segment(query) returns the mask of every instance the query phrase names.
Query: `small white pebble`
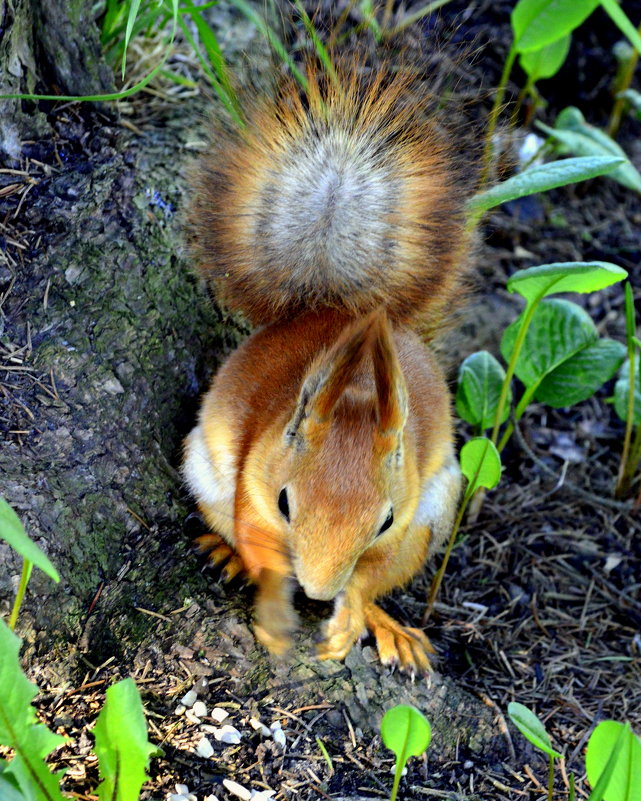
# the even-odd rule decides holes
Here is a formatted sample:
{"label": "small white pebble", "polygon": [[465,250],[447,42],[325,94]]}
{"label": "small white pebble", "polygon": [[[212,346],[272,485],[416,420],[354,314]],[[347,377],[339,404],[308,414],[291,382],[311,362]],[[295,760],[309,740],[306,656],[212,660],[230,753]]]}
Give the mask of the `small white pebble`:
{"label": "small white pebble", "polygon": [[238,797],[244,801],[250,801],[252,795],[250,791],[246,788],[234,781],[227,779],[223,779],[223,784],[229,792]]}
{"label": "small white pebble", "polygon": [[198,797],[194,794],[192,793],[187,796],[187,801],[198,801],[197,798]]}
{"label": "small white pebble", "polygon": [[238,744],[241,742],[242,734],[234,727],[230,725],[225,725],[218,729],[215,729],[214,734],[215,739],[226,744]]}
{"label": "small white pebble", "polygon": [[196,753],[200,756],[204,758],[208,758],[212,756],[214,752],[214,750],[211,744],[207,738],[203,737],[198,744],[196,748]]}
{"label": "small white pebble", "polygon": [[170,794],[168,797],[168,801],[188,801],[187,796],[182,794]]}
{"label": "small white pebble", "polygon": [[192,710],[193,714],[200,718],[207,716],[207,709],[205,704],[201,701],[196,701],[193,705]]}
{"label": "small white pebble", "polygon": [[256,718],[250,718],[249,721],[250,726],[256,731],[259,731],[263,737],[271,737],[272,733],[270,729],[264,724]]}
{"label": "small white pebble", "polygon": [[191,708],[197,700],[197,695],[196,691],[192,689],[185,694],[179,702],[186,707]]}
{"label": "small white pebble", "polygon": [[251,797],[252,801],[269,801],[275,794],[275,790],[261,790],[263,791],[251,790]]}
{"label": "small white pebble", "polygon": [[194,724],[199,724],[201,721],[199,717],[194,714],[192,710],[187,710],[185,714],[185,718],[190,722]]}
{"label": "small white pebble", "polygon": [[474,766],[474,762],[470,760],[468,760],[464,762],[463,767],[465,770],[469,770],[473,768]]}
{"label": "small white pebble", "polygon": [[185,713],[186,709],[186,708],[183,704],[179,704],[175,709],[174,714],[178,716],[179,716]]}
{"label": "small white pebble", "polygon": [[[401,773],[402,778],[403,777],[407,775],[407,769],[408,768],[404,767]],[[396,771],[396,765],[392,766],[389,772],[394,775]]]}
{"label": "small white pebble", "polygon": [[184,795],[188,795],[189,793],[189,789],[187,785],[185,784],[178,784],[178,782],[175,786],[176,792],[177,794]]}
{"label": "small white pebble", "polygon": [[286,747],[286,738],[281,726],[280,721],[277,721],[270,726],[271,730],[272,736],[276,744],[280,746],[284,750]]}
{"label": "small white pebble", "polygon": [[203,801],[219,801],[219,799],[214,794],[210,794],[204,798]]}
{"label": "small white pebble", "polygon": [[219,707],[216,707],[212,710],[210,715],[214,721],[218,723],[222,723],[228,716],[229,718],[229,713],[225,710]]}
{"label": "small white pebble", "polygon": [[200,729],[201,727],[201,731],[205,732],[216,735],[215,734],[219,729],[216,727],[212,725],[208,724],[201,724]]}

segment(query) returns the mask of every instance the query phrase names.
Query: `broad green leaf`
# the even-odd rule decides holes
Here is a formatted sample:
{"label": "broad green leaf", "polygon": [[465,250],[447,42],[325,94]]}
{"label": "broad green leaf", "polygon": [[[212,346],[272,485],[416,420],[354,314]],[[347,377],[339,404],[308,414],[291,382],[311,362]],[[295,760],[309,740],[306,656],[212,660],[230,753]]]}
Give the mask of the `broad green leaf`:
{"label": "broad green leaf", "polygon": [[20,520],[12,508],[4,499],[0,498],[0,538],[6,541],[20,555],[38,567],[57,583],[60,579],[58,572],[44,553],[28,536]]}
{"label": "broad green leaf", "polygon": [[553,749],[551,743],[549,736],[543,724],[533,712],[523,705],[517,702],[511,702],[508,706],[508,714],[513,723],[523,735],[537,748],[550,756],[557,758],[562,758],[562,755]]}
{"label": "broad green leaf", "polygon": [[[622,367],[614,389],[614,404],[616,412],[620,419],[627,423],[630,373],[630,362],[627,358]],[[633,416],[633,424],[636,426],[641,424],[641,377],[640,372],[641,366],[638,354],[635,357],[635,382]]]}
{"label": "broad green leaf", "polygon": [[575,354],[545,376],[534,395],[535,399],[554,408],[560,408],[574,405],[591,397],[604,383],[612,378],[624,360],[627,348],[619,341],[603,338]]}
{"label": "broad green leaf", "polygon": [[520,53],[519,61],[522,68],[528,76],[530,83],[535,83],[539,80],[553,77],[564,63],[571,43],[571,35],[567,35],[537,50]]}
{"label": "broad green leaf", "polygon": [[570,33],[584,21],[597,7],[599,0],[519,0],[512,12],[511,19],[514,36],[514,46],[518,52],[525,52],[542,48]]}
{"label": "broad green leaf", "polygon": [[381,721],[381,735],[385,746],[394,752],[397,758],[397,765],[404,766],[409,756],[419,756],[428,748],[431,738],[431,727],[428,721],[422,713],[414,707],[409,705],[397,705],[386,712]]}
{"label": "broad green leaf", "polygon": [[592,262],[567,262],[546,264],[521,270],[513,274],[507,282],[507,287],[510,292],[517,292],[530,303],[551,294],[567,292],[588,293],[605,288],[626,278],[628,273],[622,268],[609,262],[596,261]]}
{"label": "broad green leaf", "polygon": [[64,801],[58,786],[61,774],[52,774],[43,759],[63,742],[64,738],[51,732],[45,725],[37,723],[31,701],[37,693],[37,687],[27,679],[20,666],[18,655],[20,646],[20,639],[11,632],[5,623],[0,619],[0,743],[16,750],[16,755],[8,765],[3,767],[2,778],[17,786],[27,801]]}
{"label": "broad green leaf", "polygon": [[603,131],[587,123],[581,111],[574,107],[568,107],[559,113],[553,128],[537,121],[536,125],[563,145],[561,152],[572,153],[578,156],[605,156],[609,155],[624,159],[623,163],[610,172],[609,176],[628,188],[641,192],[641,175],[631,163],[622,149],[610,136]]}
{"label": "broad green leaf", "polygon": [[613,748],[623,733],[623,741],[611,776],[603,793],[603,801],[637,801],[641,796],[641,741],[627,725],[614,721],[603,721],[595,729],[589,739],[586,755],[586,769],[590,783],[594,788],[603,771]]}
{"label": "broad green leaf", "polygon": [[[543,378],[570,358],[598,340],[598,333],[594,324],[589,315],[578,305],[569,301],[560,299],[548,299],[540,304],[534,313],[516,364],[515,374],[528,388],[538,385]],[[506,362],[511,355],[523,316],[523,314],[504,331],[501,346],[501,352]]]}
{"label": "broad green leaf", "polygon": [[100,713],[94,730],[95,738],[95,749],[99,762],[99,769],[102,780],[98,788],[100,801],[138,801],[140,790],[146,778],[146,770],[150,755],[158,749],[147,740],[147,728],[139,693],[133,679],[127,678],[107,688],[105,703]]}
{"label": "broad green leaf", "polygon": [[637,52],[641,54],[641,36],[635,27],[616,0],[600,0],[600,3],[612,20],[622,33],[626,36]]}
{"label": "broad green leaf", "polygon": [[532,167],[487,190],[472,197],[468,202],[468,212],[479,214],[508,201],[607,174],[625,163],[625,157],[606,155],[599,155],[564,159]]}
{"label": "broad green leaf", "polygon": [[10,782],[8,778],[4,778],[0,773],[0,798],[3,801],[27,801],[26,797],[21,793],[19,789]]}
{"label": "broad green leaf", "polygon": [[[496,358],[486,351],[480,351],[469,356],[463,361],[459,369],[456,399],[456,407],[457,413],[462,419],[471,424],[477,426],[482,430],[493,427],[502,385],[505,377],[505,371]],[[511,402],[511,391],[501,421],[504,422],[508,415]]]}
{"label": "broad green leaf", "polygon": [[501,462],[499,453],[492,441],[485,437],[476,437],[467,442],[461,450],[459,458],[462,473],[468,481],[468,486],[465,492],[466,497],[471,496],[480,486],[492,490],[498,483],[501,476]]}

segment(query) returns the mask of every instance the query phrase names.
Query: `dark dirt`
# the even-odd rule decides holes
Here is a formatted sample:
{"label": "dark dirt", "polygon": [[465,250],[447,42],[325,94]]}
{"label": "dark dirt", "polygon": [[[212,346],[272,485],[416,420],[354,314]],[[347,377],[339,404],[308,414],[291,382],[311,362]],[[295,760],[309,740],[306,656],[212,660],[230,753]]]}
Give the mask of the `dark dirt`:
{"label": "dark dirt", "polygon": [[[489,495],[478,522],[464,529],[427,632],[439,651],[438,674],[417,682],[381,671],[367,640],[343,664],[310,661],[313,632],[327,608],[305,603],[306,623],[290,661],[270,664],[251,637],[250,590],[198,572],[203,562],[188,549],[199,528],[176,472],[182,438],[193,422],[198,396],[220,359],[237,342],[239,328],[216,309],[191,275],[180,243],[180,213],[186,196],[181,167],[201,138],[202,101],[172,103],[156,97],[131,101],[120,120],[77,106],[47,107],[53,137],[23,144],[23,157],[0,174],[0,235],[6,260],[0,264],[0,489],[65,576],[59,590],[35,574],[20,628],[29,673],[43,690],[37,706],[48,723],[75,740],[55,756],[56,767],[70,766],[64,789],[86,799],[98,779],[87,732],[95,720],[106,684],[132,674],[141,688],[154,742],[162,744],[166,757],[152,761],[152,780],[143,798],[165,798],[180,781],[201,799],[209,793],[231,799],[222,779],[300,799],[389,796],[393,759],[375,734],[380,712],[394,703],[413,702],[427,714],[436,730],[427,760],[415,760],[401,786],[405,798],[515,799],[540,797],[546,763],[504,722],[508,702],[516,699],[539,712],[568,761],[557,781],[559,798],[566,798],[567,773],[574,771],[583,790],[583,748],[591,727],[602,718],[628,719],[641,731],[641,563],[639,518],[611,502],[623,427],[606,400],[610,385],[594,399],[565,411],[532,405],[505,454],[506,469],[500,488]],[[497,352],[499,333],[518,311],[519,303],[503,289],[513,270],[551,261],[602,259],[623,265],[641,287],[640,199],[610,180],[599,180],[506,205],[486,220],[479,260],[480,281],[461,333],[451,337],[452,362],[484,346]],[[510,3],[450,2],[437,23],[423,22],[419,32],[473,52],[471,72],[457,75],[457,89],[475,117],[487,110],[508,47]],[[610,47],[619,37],[601,11],[575,34],[569,59],[559,76],[538,86],[550,105],[537,116],[550,124],[561,107],[576,104],[594,125],[607,123],[614,63]],[[181,696],[197,682],[208,709],[221,706],[244,736],[241,745],[215,745],[210,760],[193,753],[204,732],[175,709]],[[623,294],[620,285],[583,300],[601,330],[621,339]],[[420,619],[434,564],[420,580],[387,600],[388,610],[409,623]],[[0,609],[8,610],[20,563],[0,544]],[[281,722],[288,742],[286,752],[248,727],[250,716]],[[628,118],[618,140],[641,168],[640,124]],[[331,769],[315,740],[319,736],[331,756]],[[515,96],[522,77],[517,68],[513,76]]]}

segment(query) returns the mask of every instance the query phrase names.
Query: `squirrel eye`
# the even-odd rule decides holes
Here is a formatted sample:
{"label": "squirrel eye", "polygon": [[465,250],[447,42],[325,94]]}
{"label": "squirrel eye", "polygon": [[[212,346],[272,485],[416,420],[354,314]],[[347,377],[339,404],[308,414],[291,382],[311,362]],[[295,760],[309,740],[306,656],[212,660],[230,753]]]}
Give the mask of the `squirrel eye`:
{"label": "squirrel eye", "polygon": [[388,515],[380,529],[377,536],[381,534],[390,528],[394,520],[393,509],[394,508],[390,508]]}
{"label": "squirrel eye", "polygon": [[280,492],[278,498],[278,506],[279,510],[288,523],[290,522],[290,513],[287,492],[285,487]]}

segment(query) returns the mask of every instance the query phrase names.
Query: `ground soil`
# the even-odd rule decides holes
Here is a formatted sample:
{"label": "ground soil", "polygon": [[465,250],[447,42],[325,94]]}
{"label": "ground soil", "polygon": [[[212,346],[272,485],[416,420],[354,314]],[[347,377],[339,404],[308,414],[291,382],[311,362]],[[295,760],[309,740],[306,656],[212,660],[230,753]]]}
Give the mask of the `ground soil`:
{"label": "ground soil", "polygon": [[[98,779],[90,732],[109,682],[133,674],[142,692],[153,741],[163,746],[164,756],[153,760],[144,798],[165,798],[181,782],[199,797],[232,798],[223,779],[285,798],[388,797],[393,759],[375,732],[381,711],[396,702],[414,702],[430,716],[436,732],[428,758],[414,760],[400,789],[406,798],[515,799],[542,797],[547,766],[505,720],[507,703],[517,699],[541,715],[566,760],[557,775],[557,798],[566,798],[567,774],[575,772],[580,795],[585,792],[584,746],[592,726],[603,718],[628,719],[641,732],[641,524],[629,506],[612,500],[623,429],[610,404],[611,383],[589,401],[561,411],[533,404],[506,452],[502,485],[488,497],[477,522],[465,525],[427,631],[439,653],[434,677],[416,680],[383,672],[367,639],[341,665],[310,660],[312,634],[328,608],[301,601],[305,626],[288,661],[268,662],[251,635],[251,591],[239,583],[222,586],[188,547],[200,527],[176,475],[181,439],[193,422],[198,392],[243,331],[215,309],[190,275],[181,250],[179,213],[186,196],[180,165],[202,138],[202,97],[177,99],[166,84],[122,107],[120,117],[75,106],[46,108],[56,135],[48,142],[24,142],[23,160],[0,174],[2,235],[7,261],[0,269],[0,337],[3,452],[0,463],[1,488],[38,538],[70,569],[64,588],[52,594],[44,580],[35,581],[22,624],[26,668],[42,690],[36,704],[44,721],[73,740],[55,755],[54,766],[68,768],[64,789],[79,799],[91,798]],[[459,334],[451,334],[445,348],[453,365],[474,349],[498,350],[499,333],[520,309],[504,282],[517,268],[556,261],[604,259],[625,267],[641,287],[641,205],[638,196],[606,178],[505,205],[485,220],[477,259],[479,280]],[[470,55],[456,72],[456,92],[476,120],[486,113],[510,42],[508,2],[453,2],[411,35],[438,38]],[[537,116],[550,124],[565,105],[577,105],[594,125],[607,124],[617,32],[599,11],[574,36],[569,58],[559,75],[539,87],[548,104]],[[583,301],[603,333],[623,336],[623,292],[619,285]],[[433,563],[411,587],[388,598],[386,607],[395,617],[416,624],[435,568]],[[224,745],[205,729],[216,706],[244,736],[239,745]],[[625,118],[618,141],[641,169],[640,122]],[[200,722],[175,708],[194,684],[209,713]],[[283,725],[287,749],[250,728],[250,717]],[[19,567],[4,550],[0,586],[6,599]],[[93,552],[72,548],[88,528],[102,531]],[[199,756],[195,749],[204,735],[214,743],[214,757]],[[229,28],[228,43],[247,41],[244,27]],[[523,77],[516,69],[510,90],[515,97]],[[514,160],[507,154],[497,165],[508,173]],[[460,424],[461,441],[471,433]]]}

